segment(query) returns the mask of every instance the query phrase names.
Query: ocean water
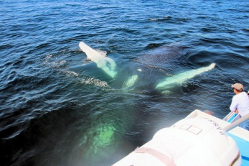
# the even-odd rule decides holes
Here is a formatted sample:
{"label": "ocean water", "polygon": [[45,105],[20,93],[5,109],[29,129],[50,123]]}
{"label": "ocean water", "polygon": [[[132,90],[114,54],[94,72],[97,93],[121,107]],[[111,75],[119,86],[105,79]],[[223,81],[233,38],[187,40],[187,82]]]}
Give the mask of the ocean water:
{"label": "ocean water", "polygon": [[[0,5],[0,102],[0,162],[2,166],[98,166],[111,165],[139,146],[150,140],[155,132],[161,128],[170,126],[196,109],[213,111],[216,117],[223,118],[229,111],[229,107],[233,93],[230,85],[240,81],[248,91],[249,79],[249,1],[245,0],[230,1],[220,0],[181,0],[177,1],[169,0],[152,1],[138,0],[130,1],[116,0],[102,1],[98,0],[92,1],[70,1],[64,0],[60,1],[22,0],[14,1],[1,0]],[[111,78],[86,57],[78,45],[81,40],[96,50],[100,50],[116,62],[118,74],[115,78]],[[165,78],[170,77],[182,72],[206,66],[214,62],[217,66],[211,70],[172,87],[165,93],[155,90],[155,84]],[[125,81],[134,75],[138,75],[138,81],[131,87],[127,89],[122,88]]]}

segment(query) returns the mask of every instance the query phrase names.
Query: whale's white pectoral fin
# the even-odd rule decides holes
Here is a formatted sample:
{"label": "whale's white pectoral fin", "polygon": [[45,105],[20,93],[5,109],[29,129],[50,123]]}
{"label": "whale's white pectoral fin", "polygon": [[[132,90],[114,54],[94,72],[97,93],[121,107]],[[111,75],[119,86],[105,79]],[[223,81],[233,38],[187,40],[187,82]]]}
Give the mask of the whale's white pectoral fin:
{"label": "whale's white pectoral fin", "polygon": [[113,78],[114,78],[116,74],[117,74],[115,70],[116,66],[115,62],[111,59],[107,57],[104,58],[104,59],[94,62],[97,64],[98,68],[100,68],[106,73]]}
{"label": "whale's white pectoral fin", "polygon": [[182,73],[180,73],[171,77],[168,77],[158,84],[157,83],[156,89],[163,89],[161,90],[169,88],[174,85],[179,84],[177,85],[181,84],[180,85],[187,80],[192,78],[200,74],[208,71],[214,68],[215,67],[215,63],[214,63],[210,64],[210,65],[206,67],[202,67],[197,69],[190,70]]}
{"label": "whale's white pectoral fin", "polygon": [[80,42],[79,45],[80,49],[86,54],[88,59],[89,59],[97,64],[98,68],[100,68],[106,73],[113,78],[115,77],[116,73],[115,68],[116,70],[116,64],[113,59],[109,58],[97,51],[93,49],[87,45],[83,42]]}
{"label": "whale's white pectoral fin", "polygon": [[109,63],[109,67],[111,71],[112,69],[114,71],[116,68],[116,64],[114,60],[108,57],[103,58],[105,59],[105,61]]}
{"label": "whale's white pectoral fin", "polygon": [[90,60],[95,62],[96,61],[103,59],[105,56],[102,55],[98,52],[87,45],[83,42],[80,42],[79,45],[80,49],[86,54],[88,59],[90,59]]}

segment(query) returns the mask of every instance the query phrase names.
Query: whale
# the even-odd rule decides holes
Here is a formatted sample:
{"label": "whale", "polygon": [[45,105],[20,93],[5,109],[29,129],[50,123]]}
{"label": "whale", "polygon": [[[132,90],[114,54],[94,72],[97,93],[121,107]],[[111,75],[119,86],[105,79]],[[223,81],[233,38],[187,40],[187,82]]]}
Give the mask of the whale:
{"label": "whale", "polygon": [[[209,71],[215,68],[216,63],[211,63],[211,64],[207,66],[194,69],[192,69],[182,72],[176,74],[171,76],[165,75],[164,79],[157,80],[157,78],[147,78],[147,80],[144,80],[145,84],[148,82],[154,81],[155,82],[151,83],[153,87],[151,88],[162,93],[168,93],[170,89],[175,87],[181,85],[190,79],[192,79],[197,76]],[[95,63],[96,63],[97,67],[103,70],[109,77],[114,78],[118,82],[117,78],[116,78],[118,74],[117,70],[117,66],[114,60],[108,57],[104,54],[103,53],[92,48],[85,43],[81,41],[80,43],[79,41],[79,47],[81,51],[85,53],[88,59]],[[123,81],[121,89],[126,90],[132,90],[134,89],[134,85],[139,84],[139,81],[143,80],[139,78],[143,78],[148,75],[145,71],[139,68],[135,69],[129,69],[134,72],[129,75],[131,76],[127,76],[126,80]],[[155,72],[154,72],[154,68],[149,71],[153,70],[153,74],[147,77],[153,77],[159,73]],[[121,72],[121,77],[124,77],[122,73]],[[175,50],[172,51],[175,52]]]}

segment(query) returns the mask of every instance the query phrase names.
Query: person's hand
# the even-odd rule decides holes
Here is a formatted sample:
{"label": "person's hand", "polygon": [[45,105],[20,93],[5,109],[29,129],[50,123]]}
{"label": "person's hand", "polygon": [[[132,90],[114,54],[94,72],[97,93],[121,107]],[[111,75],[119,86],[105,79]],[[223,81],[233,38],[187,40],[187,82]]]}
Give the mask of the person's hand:
{"label": "person's hand", "polygon": [[234,111],[234,112],[238,114],[239,113],[237,109]]}

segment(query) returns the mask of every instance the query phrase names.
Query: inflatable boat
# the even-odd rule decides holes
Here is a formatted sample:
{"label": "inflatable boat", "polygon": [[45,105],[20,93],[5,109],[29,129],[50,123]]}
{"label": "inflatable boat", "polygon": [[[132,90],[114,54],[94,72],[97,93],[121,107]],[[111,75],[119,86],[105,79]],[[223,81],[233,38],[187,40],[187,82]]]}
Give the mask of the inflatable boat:
{"label": "inflatable boat", "polygon": [[241,118],[238,120],[237,115],[228,115],[222,120],[199,110],[195,110],[186,117],[168,128],[164,128],[155,133],[155,134],[151,140],[142,146],[138,148],[116,163],[112,166],[249,166],[249,131],[236,126],[249,117]]}

